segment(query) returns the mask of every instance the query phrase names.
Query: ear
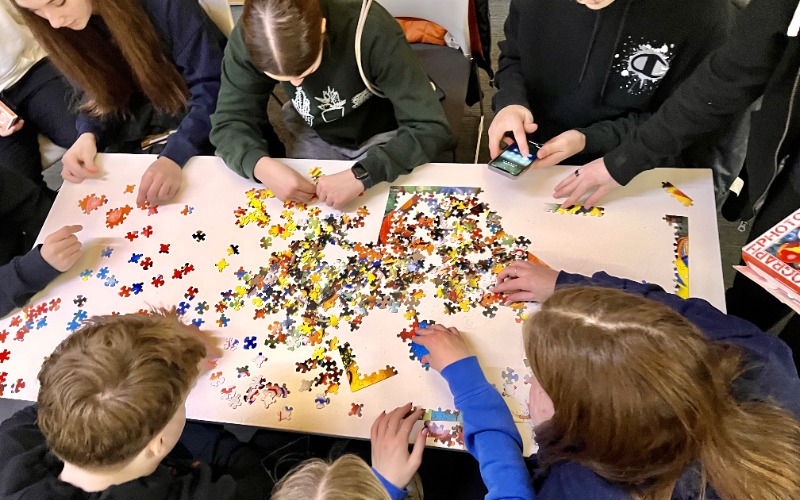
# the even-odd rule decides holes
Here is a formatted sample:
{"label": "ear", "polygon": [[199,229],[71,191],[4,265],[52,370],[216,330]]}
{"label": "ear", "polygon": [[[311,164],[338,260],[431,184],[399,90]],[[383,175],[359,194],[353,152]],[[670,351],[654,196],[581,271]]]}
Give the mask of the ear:
{"label": "ear", "polygon": [[326,26],[327,22],[326,18],[323,17],[321,21],[321,33],[323,33],[323,35],[326,31]]}
{"label": "ear", "polygon": [[160,459],[164,457],[169,450],[165,450],[166,446],[165,434],[163,430],[157,434],[148,442],[143,451],[146,452],[146,457],[149,458],[157,457]]}

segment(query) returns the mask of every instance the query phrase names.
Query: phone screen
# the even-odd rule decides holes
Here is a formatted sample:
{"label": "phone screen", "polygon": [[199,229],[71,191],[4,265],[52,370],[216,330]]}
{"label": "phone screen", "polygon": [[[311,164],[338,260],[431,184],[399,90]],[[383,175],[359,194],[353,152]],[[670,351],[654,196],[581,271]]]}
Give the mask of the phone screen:
{"label": "phone screen", "polygon": [[499,168],[515,176],[525,171],[536,158],[536,152],[538,149],[538,144],[529,141],[529,145],[531,153],[526,157],[522,155],[516,142],[509,146],[496,158],[489,163],[493,166]]}

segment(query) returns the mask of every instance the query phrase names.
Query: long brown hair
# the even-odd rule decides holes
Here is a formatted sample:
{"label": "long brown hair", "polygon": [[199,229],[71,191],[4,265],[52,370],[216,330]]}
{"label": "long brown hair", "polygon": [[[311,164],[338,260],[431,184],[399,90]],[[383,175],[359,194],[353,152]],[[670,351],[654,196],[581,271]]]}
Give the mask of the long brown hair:
{"label": "long brown hair", "polygon": [[26,9],[17,6],[25,22],[57,68],[85,92],[89,98],[81,107],[82,111],[97,117],[127,115],[130,98],[141,90],[158,111],[176,114],[185,109],[187,104],[188,86],[174,65],[164,53],[159,36],[145,11],[138,0],[93,0],[93,12],[104,20],[113,39],[113,44],[91,24],[79,32],[68,28],[53,29],[47,20]]}
{"label": "long brown hair", "polygon": [[[702,486],[709,482],[722,498],[800,498],[800,424],[790,413],[772,402],[738,402],[731,394],[731,383],[741,372],[741,351],[734,346],[711,342],[690,322],[663,304],[613,289],[583,287],[560,290],[542,304],[542,309],[525,325],[526,353],[537,379],[552,400],[555,411],[553,418],[535,428],[542,462],[546,467],[562,460],[580,463],[639,498],[668,498],[681,474],[694,463],[700,467]],[[705,486],[697,494],[703,497]]]}
{"label": "long brown hair", "polygon": [[319,56],[324,40],[322,29],[322,16],[319,0],[246,0],[241,18],[244,43],[256,68],[274,75],[293,77],[299,76],[313,66]]}

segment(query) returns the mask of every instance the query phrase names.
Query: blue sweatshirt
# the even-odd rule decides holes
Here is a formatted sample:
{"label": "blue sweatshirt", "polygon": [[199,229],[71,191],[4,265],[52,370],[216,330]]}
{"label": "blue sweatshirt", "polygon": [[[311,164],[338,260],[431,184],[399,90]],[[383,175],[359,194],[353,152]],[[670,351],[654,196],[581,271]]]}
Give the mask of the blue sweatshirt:
{"label": "blue sweatshirt", "polygon": [[510,411],[500,394],[486,379],[476,358],[472,356],[448,365],[441,373],[448,384],[454,399],[456,408],[461,412],[463,421],[464,442],[467,450],[478,460],[482,478],[488,491],[485,499],[531,499],[535,497],[529,474],[522,453],[522,441]]}
{"label": "blue sweatshirt", "polygon": [[[211,154],[213,150],[208,139],[211,128],[210,115],[215,111],[220,84],[221,65],[226,38],[208,17],[196,0],[140,0],[162,42],[166,54],[182,75],[189,89],[188,111],[177,130],[169,139],[161,155],[171,159],[182,167],[193,156],[200,154]],[[78,134],[92,133],[100,140],[105,125],[95,118],[81,113],[76,122]]]}
{"label": "blue sweatshirt", "polygon": [[[693,323],[712,341],[723,341],[742,348],[746,364],[744,374],[734,384],[738,386],[735,392],[738,398],[761,401],[771,398],[800,419],[800,383],[790,350],[786,344],[775,336],[765,333],[747,321],[723,313],[704,300],[695,298],[684,299],[665,291],[657,285],[640,283],[615,277],[602,272],[594,274],[591,278],[562,271],[557,278],[556,289],[572,286],[596,286],[614,288],[645,297],[667,305]],[[605,499],[629,499],[630,495],[617,485],[607,481],[585,466],[572,462],[561,462],[544,471],[541,486],[537,479],[537,497],[548,499],[581,498]],[[673,499],[696,498],[698,494],[699,480],[696,469],[689,469],[681,476],[672,495]],[[536,476],[540,474],[535,455],[530,458],[532,471]],[[707,498],[718,498],[713,489],[709,488]]]}

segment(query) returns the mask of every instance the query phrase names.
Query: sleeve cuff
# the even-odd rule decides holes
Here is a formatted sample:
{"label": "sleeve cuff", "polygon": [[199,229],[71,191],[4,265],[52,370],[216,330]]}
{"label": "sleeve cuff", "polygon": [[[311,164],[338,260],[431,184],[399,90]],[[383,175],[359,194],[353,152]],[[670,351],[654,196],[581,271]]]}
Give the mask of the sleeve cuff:
{"label": "sleeve cuff", "polygon": [[257,163],[262,157],[271,157],[266,149],[251,149],[242,156],[240,163],[240,168],[237,173],[246,178],[257,181],[254,174],[254,170]]}
{"label": "sleeve cuff", "polygon": [[636,161],[630,161],[627,155],[624,151],[624,142],[621,146],[605,154],[603,158],[607,169],[612,178],[621,185],[626,185],[642,171],[650,169],[648,168],[642,168],[639,170],[629,165],[635,165]]}
{"label": "sleeve cuff", "polygon": [[369,176],[371,180],[372,186],[387,180],[386,170],[377,157],[366,155],[368,156],[358,161],[369,173]]}
{"label": "sleeve cuff", "polygon": [[25,282],[36,289],[40,290],[47,286],[49,283],[62,273],[47,263],[41,255],[41,243],[18,260],[18,268],[21,276],[24,277]]}
{"label": "sleeve cuff", "polygon": [[407,495],[406,489],[399,488],[390,482],[385,478],[373,467],[372,470],[375,475],[380,481],[386,490],[392,500],[404,500]]}
{"label": "sleeve cuff", "polygon": [[175,132],[167,141],[167,143],[162,152],[159,156],[167,157],[183,168],[188,161],[199,152],[197,148],[178,132]]}
{"label": "sleeve cuff", "polygon": [[479,364],[476,356],[470,356],[450,364],[442,370],[441,375],[447,382],[455,401],[457,401],[463,396],[482,386],[489,384]]}

